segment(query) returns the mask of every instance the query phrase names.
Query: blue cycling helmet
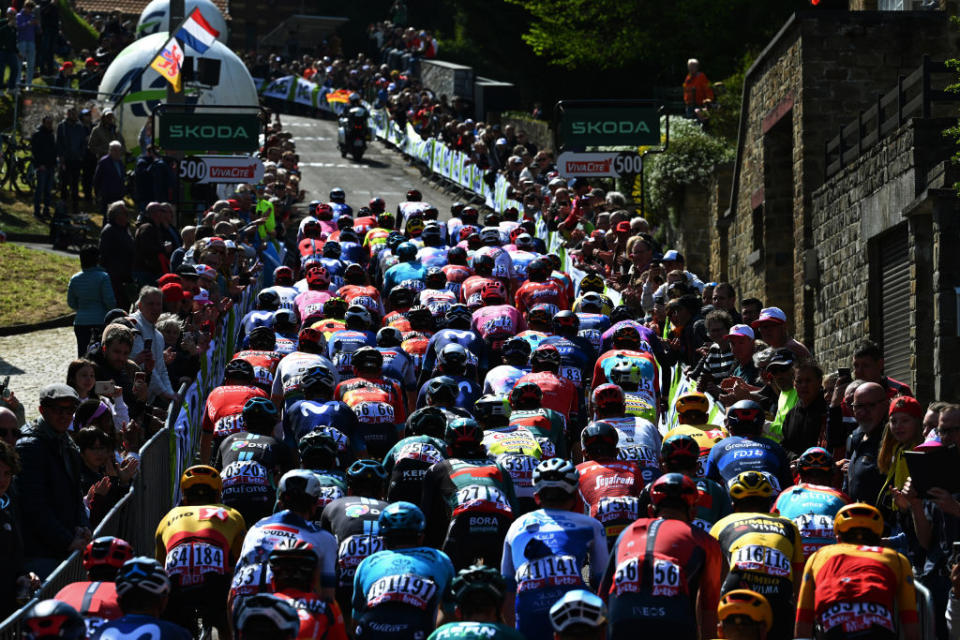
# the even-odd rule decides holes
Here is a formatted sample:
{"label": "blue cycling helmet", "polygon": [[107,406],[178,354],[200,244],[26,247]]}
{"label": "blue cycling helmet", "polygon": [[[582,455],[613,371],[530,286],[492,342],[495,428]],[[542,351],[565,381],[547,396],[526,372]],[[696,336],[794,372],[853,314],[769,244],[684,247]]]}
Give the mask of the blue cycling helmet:
{"label": "blue cycling helmet", "polygon": [[390,503],[381,513],[378,520],[379,528],[382,535],[387,536],[395,534],[420,534],[424,532],[426,527],[425,516],[419,507],[412,503],[404,501]]}
{"label": "blue cycling helmet", "polygon": [[352,463],[346,472],[347,481],[350,486],[357,484],[372,483],[377,482],[381,483],[386,482],[387,478],[386,472],[381,464],[375,460],[367,459],[359,459]]}
{"label": "blue cycling helmet", "polygon": [[418,249],[412,242],[402,242],[397,247],[395,251],[396,256],[402,261],[411,261],[415,259]]}

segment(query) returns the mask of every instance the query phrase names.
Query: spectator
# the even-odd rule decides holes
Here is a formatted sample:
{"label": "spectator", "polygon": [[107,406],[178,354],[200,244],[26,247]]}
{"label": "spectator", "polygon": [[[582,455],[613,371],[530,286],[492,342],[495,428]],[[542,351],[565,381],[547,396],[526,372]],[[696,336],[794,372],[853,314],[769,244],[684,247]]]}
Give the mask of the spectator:
{"label": "spectator", "polygon": [[79,213],[79,186],[80,176],[87,150],[87,130],[80,121],[76,107],[69,107],[66,113],[66,118],[58,125],[56,138],[57,142],[57,154],[61,163],[63,183],[62,188],[62,196],[65,202],[69,203],[73,213]]}
{"label": "spectator", "polygon": [[41,389],[39,410],[41,417],[24,429],[16,447],[23,468],[15,481],[15,488],[21,501],[23,517],[24,551],[27,568],[44,578],[72,551],[83,549],[91,537],[87,515],[84,508],[80,486],[82,463],[78,449],[67,433],[79,402],[76,392],[69,386],[62,384],[51,384]]}
{"label": "spectator", "polygon": [[116,302],[109,276],[104,268],[99,265],[100,255],[99,248],[89,247],[80,251],[81,271],[71,277],[67,292],[67,300],[70,307],[76,311],[74,326],[78,350],[78,357],[82,357],[87,351],[93,336],[98,338],[103,328],[103,319],[107,312],[116,306]]}
{"label": "spectator", "polygon": [[853,410],[857,421],[857,427],[847,440],[847,457],[848,461],[843,491],[854,501],[876,504],[884,481],[884,475],[880,471],[878,465],[879,447],[888,413],[889,401],[885,391],[879,384],[870,382],[859,385],[854,394]]}
{"label": "spectator", "polygon": [[96,366],[96,380],[112,380],[114,384],[122,389],[122,398],[133,416],[141,414],[147,398],[147,383],[145,374],[129,357],[134,341],[134,332],[129,328],[120,324],[108,324],[104,331],[100,347],[89,355]]}
{"label": "spectator", "polygon": [[70,61],[64,61],[59,69],[53,82],[53,86],[58,89],[51,92],[55,94],[61,94],[69,93],[63,89],[73,89],[72,83],[76,78],[74,71],[74,64]]}
{"label": "spectator", "polygon": [[115,116],[112,110],[107,107],[103,112],[100,120],[90,134],[88,144],[90,150],[97,159],[107,155],[113,142],[119,142],[122,153],[126,151],[125,142],[123,137],[117,126]]}
{"label": "spectator", "polygon": [[667,317],[673,328],[671,332],[672,337],[669,342],[670,355],[667,360],[678,361],[688,366],[694,366],[701,356],[698,350],[708,340],[703,318],[700,314],[700,300],[698,296],[690,294],[671,301],[666,306]]}
{"label": "spectator", "polygon": [[155,399],[160,398],[169,401],[174,399],[175,395],[168,375],[164,357],[165,343],[163,335],[156,330],[155,325],[162,312],[163,304],[162,291],[156,287],[146,286],[141,289],[137,304],[138,310],[130,315],[140,333],[135,335],[131,356],[149,375],[148,402],[153,403]]}
{"label": "spectator", "polygon": [[741,322],[744,324],[750,325],[759,319],[763,304],[758,298],[745,298],[741,304]]}
{"label": "spectator", "polygon": [[13,6],[6,9],[5,19],[0,24],[0,86],[12,90],[16,87],[20,70],[18,46],[18,33],[16,21],[16,10]]}
{"label": "spectator", "polygon": [[16,442],[20,435],[20,424],[16,414],[11,410],[5,407],[0,407],[0,439],[11,446],[15,446]]}
{"label": "spectator", "polygon": [[[39,587],[39,581],[36,576],[28,573],[24,567],[23,540],[21,532],[22,519],[18,502],[10,489],[13,478],[20,473],[20,461],[14,446],[6,441],[0,440],[0,617],[5,618],[18,607],[18,591],[24,591],[33,582]],[[0,410],[0,421],[2,421],[2,410]]]}
{"label": "spectator", "polygon": [[155,202],[148,205],[145,210],[142,222],[138,225],[135,236],[136,248],[133,264],[133,273],[134,279],[138,286],[155,285],[157,280],[164,272],[163,263],[166,259],[163,236],[161,229],[162,219],[164,215],[163,206]]}
{"label": "spectator", "polygon": [[[85,203],[93,203],[93,178],[98,159],[90,150],[86,144],[86,148],[81,169],[81,184]],[[79,119],[85,130],[88,140],[93,128],[91,109],[85,108],[80,111]]]}
{"label": "spectator", "polygon": [[891,399],[901,395],[912,396],[913,394],[909,386],[884,375],[884,361],[882,352],[878,345],[869,340],[863,340],[856,348],[853,355],[853,369],[854,377],[865,381],[878,383],[883,387]]}
{"label": "spectator", "polygon": [[135,242],[130,232],[127,206],[121,199],[109,205],[106,218],[107,223],[101,231],[99,246],[101,263],[110,277],[118,307],[129,308],[135,293],[132,269],[136,248]]}
{"label": "spectator", "polygon": [[155,194],[153,181],[150,172],[151,167],[155,159],[156,152],[152,145],[144,148],[141,156],[137,159],[134,170],[136,207],[138,214],[142,214],[148,203],[159,199]]}
{"label": "spectator", "polygon": [[[37,43],[37,55],[38,67],[43,75],[53,75],[55,67],[54,55],[60,32],[60,10],[56,0],[41,0],[38,9],[40,24],[40,31]],[[70,64],[71,70],[74,65]]]}
{"label": "spectator", "polygon": [[732,318],[734,324],[738,324],[742,323],[742,319],[736,308],[736,294],[732,285],[726,282],[720,282],[714,288],[711,302],[715,309],[726,311]]}
{"label": "spectator", "polygon": [[776,306],[762,309],[758,318],[751,323],[752,328],[758,331],[762,340],[772,347],[777,349],[784,348],[789,349],[797,360],[802,360],[810,358],[810,352],[805,346],[788,335],[786,326],[787,320],[785,313]]}
{"label": "spectator", "polygon": [[35,4],[32,0],[26,0],[21,10],[16,17],[16,22],[18,33],[18,49],[21,57],[25,63],[23,84],[29,88],[32,85],[36,69],[37,43],[37,37],[41,27],[38,18],[34,12]]}
{"label": "spectator", "polygon": [[164,358],[172,388],[179,389],[181,384],[188,383],[196,376],[200,369],[199,354],[193,334],[186,336],[182,330],[182,322],[178,316],[170,313],[165,313],[158,319],[156,327],[164,339]]}
{"label": "spectator", "polygon": [[890,512],[897,509],[894,490],[902,490],[910,474],[902,452],[911,450],[923,442],[923,409],[917,400],[909,396],[902,396],[892,400],[890,404],[887,429],[884,430],[880,445],[877,465],[880,472],[886,476],[878,505]]}
{"label": "spectator", "polygon": [[698,390],[711,393],[715,398],[719,396],[719,384],[732,373],[737,364],[727,337],[732,325],[732,321],[729,315],[724,311],[712,310],[706,316],[704,320],[707,335],[712,344],[699,347],[699,352],[702,357],[689,375],[693,379],[698,379]]}
{"label": "spectator", "polygon": [[85,61],[83,70],[78,75],[78,89],[85,91],[97,91],[102,77],[101,68],[94,57],[88,57]]}
{"label": "spectator", "polygon": [[792,462],[810,447],[820,446],[825,448],[827,442],[826,433],[827,415],[828,407],[822,391],[823,370],[814,362],[809,360],[800,363],[795,367],[794,378],[794,390],[796,394],[796,404],[786,412],[782,427],[783,439],[781,444]]}
{"label": "spectator", "polygon": [[714,95],[710,82],[704,73],[700,69],[700,64],[697,59],[692,58],[687,61],[688,73],[683,83],[683,91],[686,117],[691,118],[696,118],[696,109],[702,106],[706,100],[713,101]]}
{"label": "spectator", "polygon": [[[91,523],[95,526],[100,523],[109,511],[127,492],[139,465],[136,458],[127,457],[119,466],[116,461],[116,444],[113,438],[96,426],[91,425],[78,430],[76,440],[83,463],[83,469],[81,475],[81,486],[90,514]],[[109,407],[94,401],[86,401],[91,404],[89,411],[98,416],[109,416]]]}
{"label": "spectator", "polygon": [[[36,173],[36,187],[34,191],[34,216],[38,218],[49,216],[54,173],[58,167],[57,156],[57,147],[54,129],[53,117],[45,114],[40,124],[30,138],[34,166]],[[41,214],[41,202],[43,207]]]}
{"label": "spectator", "polygon": [[125,169],[123,161],[123,144],[118,141],[111,141],[109,145],[109,150],[107,154],[100,158],[95,169],[93,181],[94,191],[100,203],[101,214],[106,214],[109,203],[123,199],[125,192]]}

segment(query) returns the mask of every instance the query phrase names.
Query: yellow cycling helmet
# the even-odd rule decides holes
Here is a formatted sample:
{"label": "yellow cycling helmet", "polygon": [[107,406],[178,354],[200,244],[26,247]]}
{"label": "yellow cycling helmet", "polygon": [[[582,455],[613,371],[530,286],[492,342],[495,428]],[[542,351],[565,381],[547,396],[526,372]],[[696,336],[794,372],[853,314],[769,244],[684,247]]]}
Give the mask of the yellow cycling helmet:
{"label": "yellow cycling helmet", "polygon": [[773,621],[772,610],[768,601],[763,595],[747,589],[737,589],[729,592],[722,597],[718,607],[718,617],[721,622],[735,616],[745,616],[755,622],[760,622],[764,623],[768,632],[772,629]]}
{"label": "yellow cycling helmet", "polygon": [[421,234],[425,226],[422,217],[414,216],[409,219],[406,224],[405,229],[409,236],[417,236]]}
{"label": "yellow cycling helmet", "polygon": [[675,407],[677,414],[682,415],[690,411],[698,411],[707,414],[710,409],[709,400],[705,394],[698,392],[691,392],[680,395],[675,402]]}
{"label": "yellow cycling helmet", "polygon": [[213,467],[206,465],[195,465],[185,470],[181,478],[181,491],[185,492],[202,487],[206,487],[218,493],[222,492],[223,485],[221,477],[218,471]]}
{"label": "yellow cycling helmet", "polygon": [[836,513],[834,520],[834,529],[837,534],[844,534],[853,529],[862,528],[867,529],[878,536],[882,535],[884,526],[881,514],[877,508],[865,503],[854,503],[843,507]]}
{"label": "yellow cycling helmet", "polygon": [[736,500],[756,497],[771,498],[774,492],[773,486],[765,474],[758,471],[746,471],[739,474],[730,481],[728,488],[731,499]]}

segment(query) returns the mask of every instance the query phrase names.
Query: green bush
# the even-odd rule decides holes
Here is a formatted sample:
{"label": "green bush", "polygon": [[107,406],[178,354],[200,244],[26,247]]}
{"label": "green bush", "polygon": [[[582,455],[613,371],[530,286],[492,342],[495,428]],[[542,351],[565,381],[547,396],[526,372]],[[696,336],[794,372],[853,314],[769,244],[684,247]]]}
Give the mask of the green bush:
{"label": "green bush", "polygon": [[61,29],[64,35],[74,50],[87,49],[96,49],[99,39],[99,35],[97,31],[77,14],[67,0],[58,0],[58,5],[60,9],[61,23]]}

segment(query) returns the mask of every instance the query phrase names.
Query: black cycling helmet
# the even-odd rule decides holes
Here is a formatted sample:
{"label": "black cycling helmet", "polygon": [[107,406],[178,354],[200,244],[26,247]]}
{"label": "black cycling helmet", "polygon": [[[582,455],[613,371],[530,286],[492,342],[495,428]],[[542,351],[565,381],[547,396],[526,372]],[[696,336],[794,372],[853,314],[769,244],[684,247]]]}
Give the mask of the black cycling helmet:
{"label": "black cycling helmet", "polygon": [[483,432],[475,420],[468,418],[459,418],[447,425],[444,436],[444,440],[452,450],[467,451],[474,451],[482,446]]}
{"label": "black cycling helmet", "polygon": [[443,241],[442,231],[439,225],[434,223],[426,225],[421,233],[420,237],[426,246],[439,246]]}
{"label": "black cycling helmet", "polygon": [[562,310],[553,317],[552,322],[554,333],[565,336],[575,336],[579,330],[580,323],[579,318],[576,314],[569,310]]}
{"label": "black cycling helmet", "polygon": [[392,288],[388,295],[388,301],[392,308],[408,308],[412,306],[415,298],[414,293],[411,289],[398,285]]}
{"label": "black cycling helmet", "polygon": [[322,308],[324,317],[329,318],[342,319],[344,316],[348,307],[346,300],[340,297],[332,297],[325,301]]}
{"label": "black cycling helmet", "polygon": [[520,382],[514,386],[509,395],[509,400],[511,408],[515,410],[533,409],[540,408],[542,403],[543,393],[541,388],[533,382]]}
{"label": "black cycling helmet", "polygon": [[634,315],[631,309],[625,305],[619,305],[614,307],[610,314],[610,320],[612,325],[625,320],[635,320]]}
{"label": "black cycling helmet", "polygon": [[329,193],[329,201],[341,204],[345,202],[345,193],[343,189],[338,187],[334,187]]}
{"label": "black cycling helmet", "polygon": [[459,390],[455,380],[445,375],[432,378],[426,383],[425,396],[429,405],[453,405],[459,392]]}
{"label": "black cycling helmet", "polygon": [[[251,330],[247,337],[247,342],[250,349],[262,351],[273,351],[276,346],[276,334],[273,328],[266,326],[260,326]],[[282,310],[278,310],[274,312],[275,316]]]}
{"label": "black cycling helmet", "polygon": [[466,205],[464,203],[457,201],[452,204],[450,208],[451,218],[459,218],[463,210]]}
{"label": "black cycling helmet", "polygon": [[382,486],[387,480],[388,476],[383,466],[375,460],[367,459],[359,459],[352,463],[347,469],[346,474],[348,486],[352,488],[359,486]]}
{"label": "black cycling helmet", "polygon": [[424,276],[424,281],[427,289],[442,290],[446,287],[447,281],[447,276],[441,267],[433,266],[427,269]]}
{"label": "black cycling helmet", "polygon": [[401,244],[406,241],[406,237],[402,232],[394,230],[389,232],[386,243],[388,249],[395,253],[396,248]]}
{"label": "black cycling helmet", "polygon": [[464,224],[470,224],[475,225],[479,218],[479,212],[475,206],[467,205],[461,209],[459,216],[461,220]]}
{"label": "black cycling helmet", "polygon": [[649,492],[652,504],[658,506],[665,500],[670,499],[677,500],[690,507],[694,506],[698,499],[698,490],[693,480],[681,473],[667,473],[656,479],[651,486]]}
{"label": "black cycling helmet", "polygon": [[696,466],[700,453],[700,447],[692,436],[684,434],[677,434],[665,439],[661,446],[661,458],[663,466],[672,470],[688,469]]}
{"label": "black cycling helmet", "polygon": [[619,442],[619,435],[615,428],[607,422],[601,421],[596,421],[591,423],[581,431],[581,446],[584,452],[595,455],[615,453]]}
{"label": "black cycling helmet", "polygon": [[460,376],[464,375],[469,358],[467,351],[463,346],[457,343],[449,343],[443,347],[437,356],[437,362],[440,369],[444,375],[455,376]]}
{"label": "black cycling helmet", "polygon": [[341,232],[341,242],[343,236],[342,232],[353,227],[354,219],[349,215],[341,215],[336,222],[337,227]]}
{"label": "black cycling helmet", "polygon": [[244,423],[246,430],[255,433],[270,431],[275,427],[278,421],[278,412],[274,404],[269,399],[262,397],[253,397],[246,401],[243,407],[242,412]]}
{"label": "black cycling helmet", "polygon": [[384,211],[377,213],[377,224],[379,228],[386,229],[392,229],[395,225],[395,218],[393,214],[389,212]]}
{"label": "black cycling helmet", "polygon": [[313,466],[310,462],[317,461],[323,462],[319,468],[326,468],[326,465],[336,465],[339,449],[335,438],[323,429],[310,432],[301,437],[297,445],[303,464]]}
{"label": "black cycling helmet", "polygon": [[454,601],[461,606],[470,603],[474,603],[478,599],[496,606],[498,608],[502,605],[506,592],[506,583],[499,570],[491,566],[473,565],[459,571],[451,583],[451,589]]}
{"label": "black cycling helmet", "polygon": [[74,607],[64,601],[53,599],[37,602],[22,618],[22,627],[21,632],[23,640],[57,639],[62,640],[85,640],[87,634],[84,620]]}
{"label": "black cycling helmet", "polygon": [[550,371],[557,373],[561,365],[562,359],[558,349],[552,345],[540,345],[531,354],[530,361],[533,371]]}
{"label": "black cycling helmet", "polygon": [[639,348],[641,339],[640,332],[636,327],[630,324],[625,324],[618,327],[614,332],[612,338],[612,343],[615,348],[624,349],[635,350]]}
{"label": "black cycling helmet", "polygon": [[257,306],[259,310],[276,311],[279,307],[281,302],[278,293],[269,289],[260,292],[257,296]]}
{"label": "black cycling helmet", "polygon": [[447,261],[449,265],[456,265],[465,266],[467,263],[467,253],[465,248],[458,246],[454,246],[449,249],[447,253]]}
{"label": "black cycling helmet", "polygon": [[397,347],[401,345],[403,339],[401,331],[395,327],[387,326],[380,329],[377,333],[376,337],[377,347]]}
{"label": "black cycling helmet", "polygon": [[422,195],[420,191],[416,189],[411,189],[406,192],[406,197],[407,201],[418,202],[422,200]]}
{"label": "black cycling helmet", "polygon": [[285,583],[289,580],[296,584],[308,584],[312,582],[319,560],[313,545],[304,540],[297,540],[290,545],[278,545],[271,550],[268,555],[268,563],[276,581]]}
{"label": "black cycling helmet", "polygon": [[229,380],[246,384],[250,384],[254,382],[255,378],[255,373],[252,364],[245,360],[239,358],[235,358],[228,363],[224,370],[224,376],[225,380]]}
{"label": "black cycling helmet", "polygon": [[826,449],[819,447],[810,447],[801,454],[797,461],[797,468],[800,473],[815,471],[830,473],[834,470],[835,466],[833,457]]}
{"label": "black cycling helmet", "polygon": [[477,275],[485,277],[490,277],[495,266],[495,261],[489,254],[482,254],[473,257],[472,264],[472,268]]}
{"label": "black cycling helmet", "polygon": [[336,377],[331,369],[324,364],[320,364],[307,369],[302,376],[300,382],[301,389],[305,391],[319,391],[324,394],[329,395],[334,391],[336,384]]}
{"label": "black cycling helmet", "polygon": [[410,324],[411,328],[416,331],[433,331],[435,323],[432,313],[428,307],[418,305],[410,308],[405,315]]}
{"label": "black cycling helmet", "polygon": [[457,328],[469,330],[472,322],[472,313],[466,305],[461,303],[457,303],[452,305],[446,312],[444,316],[447,327],[452,328]]}
{"label": "black cycling helmet", "polygon": [[383,354],[374,347],[365,346],[358,349],[353,353],[351,361],[355,372],[359,373],[380,374],[383,364]]}
{"label": "black cycling helmet", "polygon": [[322,256],[328,258],[339,259],[341,255],[342,251],[340,243],[336,241],[330,240],[323,245]]}
{"label": "black cycling helmet", "polygon": [[370,200],[368,205],[371,212],[375,214],[379,214],[385,212],[386,203],[381,197],[375,197]]}
{"label": "black cycling helmet", "polygon": [[760,434],[765,421],[765,415],[761,406],[753,400],[740,400],[732,405],[727,411],[726,418],[726,425],[729,432],[733,435],[745,434],[749,435]]}
{"label": "black cycling helmet", "polygon": [[433,406],[428,406],[418,409],[409,415],[406,422],[407,430],[411,435],[422,435],[440,438],[444,437],[447,421],[445,413],[439,407]]}
{"label": "black cycling helmet", "polygon": [[478,421],[482,423],[485,428],[493,428],[501,426],[506,426],[509,422],[509,409],[505,398],[500,397],[493,395],[485,395],[477,399],[474,406],[473,414]]}
{"label": "black cycling helmet", "polygon": [[526,275],[528,281],[535,282],[543,282],[548,278],[552,270],[549,262],[543,257],[532,260],[527,266]]}
{"label": "black cycling helmet", "polygon": [[140,556],[131,559],[124,563],[118,571],[115,584],[117,594],[122,600],[123,596],[135,590],[161,598],[169,594],[171,588],[171,584],[168,576],[164,569],[156,559]]}
{"label": "black cycling helmet", "polygon": [[300,620],[297,611],[292,604],[276,595],[265,593],[261,593],[242,599],[236,607],[233,616],[233,627],[236,631],[239,639],[244,640],[247,636],[276,638],[278,640],[293,640],[299,634]]}
{"label": "black cycling helmet", "polygon": [[501,347],[501,353],[504,359],[512,364],[517,363],[515,366],[525,366],[529,361],[532,350],[530,343],[526,340],[517,336],[513,336],[505,341]]}

